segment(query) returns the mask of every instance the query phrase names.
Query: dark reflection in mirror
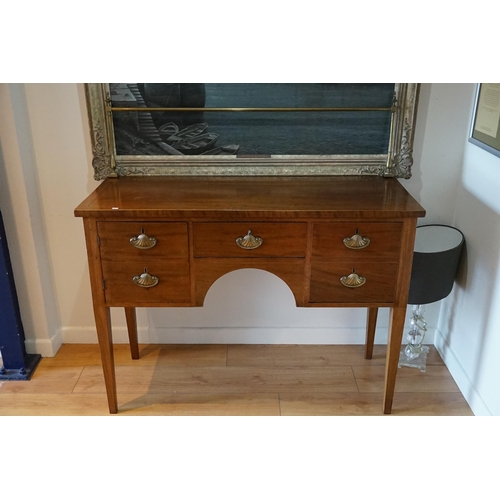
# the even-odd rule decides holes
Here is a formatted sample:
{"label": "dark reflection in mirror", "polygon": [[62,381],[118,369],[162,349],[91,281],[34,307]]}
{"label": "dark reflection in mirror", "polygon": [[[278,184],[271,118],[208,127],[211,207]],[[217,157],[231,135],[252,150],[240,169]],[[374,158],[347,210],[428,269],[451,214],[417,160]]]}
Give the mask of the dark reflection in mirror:
{"label": "dark reflection in mirror", "polygon": [[[239,158],[252,157],[269,157],[279,155],[316,155],[387,154],[391,124],[391,113],[395,84],[204,84],[140,83],[132,84],[118,83],[110,85],[116,153],[120,155],[204,155],[208,156],[231,155]],[[138,107],[149,111],[136,112]]]}

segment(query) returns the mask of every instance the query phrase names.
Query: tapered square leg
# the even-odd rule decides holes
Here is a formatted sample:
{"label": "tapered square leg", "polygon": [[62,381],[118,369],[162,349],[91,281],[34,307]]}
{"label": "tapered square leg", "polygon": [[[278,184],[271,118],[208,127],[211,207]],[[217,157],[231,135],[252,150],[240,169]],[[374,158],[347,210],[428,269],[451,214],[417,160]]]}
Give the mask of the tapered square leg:
{"label": "tapered square leg", "polygon": [[378,308],[374,307],[375,308],[368,308],[367,315],[367,328],[366,332],[365,353],[365,359],[372,359],[374,343],[375,333],[377,321],[378,312]]}
{"label": "tapered square leg", "polygon": [[395,387],[399,356],[406,315],[406,307],[392,307],[390,315],[389,338],[388,338],[384,394],[384,404],[383,408],[384,414],[390,414],[392,410],[392,405]]}
{"label": "tapered square leg", "polygon": [[125,307],[125,313],[128,332],[131,354],[132,359],[139,359],[138,335],[137,332],[136,309],[132,307]]}
{"label": "tapered square leg", "polygon": [[116,385],[116,380],[114,364],[114,359],[110,313],[110,309],[106,307],[94,305],[94,311],[96,323],[97,333],[100,351],[109,408],[110,413],[115,414],[118,412]]}

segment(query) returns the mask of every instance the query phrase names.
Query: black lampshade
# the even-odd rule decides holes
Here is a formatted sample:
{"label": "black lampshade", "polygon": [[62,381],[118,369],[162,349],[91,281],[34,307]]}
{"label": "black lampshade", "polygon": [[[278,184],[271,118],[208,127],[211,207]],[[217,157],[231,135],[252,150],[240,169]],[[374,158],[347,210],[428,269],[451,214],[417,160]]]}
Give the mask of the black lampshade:
{"label": "black lampshade", "polygon": [[426,225],[417,227],[409,296],[408,303],[421,305],[438,301],[448,296],[452,289],[456,275],[464,241],[464,236],[458,229],[444,225]]}

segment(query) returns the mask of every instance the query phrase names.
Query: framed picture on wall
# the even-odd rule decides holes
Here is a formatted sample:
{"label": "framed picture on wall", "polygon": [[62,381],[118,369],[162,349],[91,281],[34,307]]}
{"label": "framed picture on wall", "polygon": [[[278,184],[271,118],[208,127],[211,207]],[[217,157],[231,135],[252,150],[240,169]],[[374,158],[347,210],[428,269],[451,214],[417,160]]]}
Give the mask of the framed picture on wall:
{"label": "framed picture on wall", "polygon": [[469,141],[479,147],[499,157],[500,157],[500,83],[483,83],[478,84]]}
{"label": "framed picture on wall", "polygon": [[109,177],[139,175],[359,175],[410,178],[413,159],[413,141],[419,90],[419,83],[86,83],[86,90],[93,155],[94,179],[99,180]]}

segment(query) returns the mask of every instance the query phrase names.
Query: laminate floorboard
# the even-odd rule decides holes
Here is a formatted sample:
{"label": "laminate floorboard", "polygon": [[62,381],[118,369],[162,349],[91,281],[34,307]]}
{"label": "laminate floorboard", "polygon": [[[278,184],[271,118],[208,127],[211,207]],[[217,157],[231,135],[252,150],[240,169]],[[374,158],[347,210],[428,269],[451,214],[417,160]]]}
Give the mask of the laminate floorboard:
{"label": "laminate floorboard", "polygon": [[[375,346],[373,360],[364,360],[364,346],[284,345],[140,345],[140,359],[132,361],[128,345],[114,345],[119,411],[117,416],[137,415],[174,416],[299,416],[381,416],[385,358],[385,346]],[[0,381],[0,415],[21,416],[63,415],[74,416],[109,416],[98,346],[65,344],[54,358],[43,358],[30,381]],[[408,368],[399,368],[392,415],[472,416],[472,412],[436,350],[431,346],[426,373]]]}

